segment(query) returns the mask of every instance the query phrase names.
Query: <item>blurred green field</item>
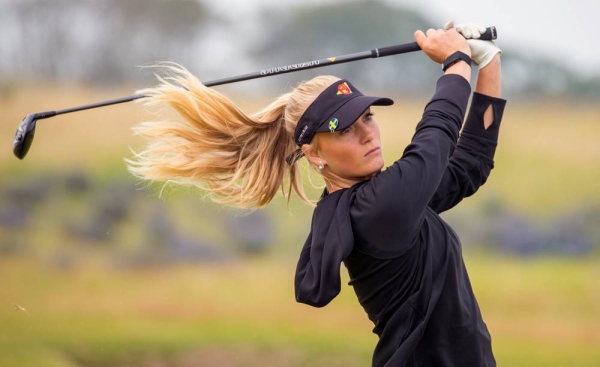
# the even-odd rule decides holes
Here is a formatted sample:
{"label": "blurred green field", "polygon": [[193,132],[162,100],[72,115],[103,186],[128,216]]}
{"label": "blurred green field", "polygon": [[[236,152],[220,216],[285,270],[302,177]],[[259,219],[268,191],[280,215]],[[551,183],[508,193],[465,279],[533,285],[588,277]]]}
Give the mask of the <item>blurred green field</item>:
{"label": "blurred green field", "polygon": [[[47,366],[193,366],[367,366],[376,340],[370,332],[371,325],[358,305],[351,289],[346,286],[339,297],[324,309],[314,309],[294,303],[292,285],[293,263],[279,258],[265,258],[212,266],[159,268],[140,271],[110,271],[99,263],[73,271],[61,272],[32,261],[4,261],[0,271],[3,281],[0,297],[4,305],[0,311],[0,366],[42,365]],[[563,260],[547,259],[525,260],[469,254],[467,262],[484,316],[493,336],[494,349],[500,366],[596,366],[600,358],[600,287],[596,281],[600,273],[597,260]],[[26,309],[16,311],[14,304]]]}
{"label": "blurred green field", "polygon": [[[48,366],[52,367],[99,366],[264,366],[368,366],[376,338],[370,331],[372,327],[348,286],[329,306],[319,310],[294,303],[292,286],[296,255],[302,243],[288,243],[304,227],[311,210],[294,201],[290,213],[282,199],[274,202],[271,209],[279,214],[277,244],[268,256],[239,259],[223,263],[192,266],[151,267],[139,270],[116,269],[108,264],[105,251],[81,253],[77,266],[60,271],[42,256],[0,257],[0,366]],[[600,362],[600,266],[598,254],[585,258],[536,257],[525,259],[467,249],[466,260],[473,285],[492,337],[499,366],[598,366]],[[600,106],[568,106],[556,101],[532,103],[509,102],[504,119],[495,168],[489,181],[476,196],[461,204],[456,211],[470,211],[493,198],[518,211],[541,218],[585,205],[600,204],[600,143]],[[138,104],[119,105],[40,121],[30,154],[21,163],[9,151],[17,124],[28,113],[62,108],[132,94],[128,89],[93,90],[82,87],[39,86],[6,92],[0,96],[3,115],[0,125],[4,153],[0,154],[0,168],[4,182],[47,172],[86,171],[99,181],[112,177],[128,177],[123,160],[139,143],[129,130],[136,122],[149,117]],[[410,138],[425,101],[400,101],[393,108],[374,110],[381,127],[388,161],[399,155]],[[58,238],[45,231],[35,235],[41,249],[59,245]],[[163,201],[175,207],[195,194],[186,191],[164,196]],[[236,98],[249,113],[258,103]]]}

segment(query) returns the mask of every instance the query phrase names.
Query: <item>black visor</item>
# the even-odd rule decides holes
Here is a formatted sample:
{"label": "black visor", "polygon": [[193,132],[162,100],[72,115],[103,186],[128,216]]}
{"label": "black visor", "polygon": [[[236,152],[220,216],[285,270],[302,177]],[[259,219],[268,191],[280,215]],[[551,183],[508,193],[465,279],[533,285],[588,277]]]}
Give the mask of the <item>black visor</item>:
{"label": "black visor", "polygon": [[310,143],[317,132],[333,132],[345,129],[351,125],[372,105],[384,106],[388,106],[394,103],[392,99],[379,97],[365,96],[348,81],[344,79],[335,82],[330,86],[325,89],[307,109],[300,119],[296,127],[294,137],[296,144],[299,146]]}

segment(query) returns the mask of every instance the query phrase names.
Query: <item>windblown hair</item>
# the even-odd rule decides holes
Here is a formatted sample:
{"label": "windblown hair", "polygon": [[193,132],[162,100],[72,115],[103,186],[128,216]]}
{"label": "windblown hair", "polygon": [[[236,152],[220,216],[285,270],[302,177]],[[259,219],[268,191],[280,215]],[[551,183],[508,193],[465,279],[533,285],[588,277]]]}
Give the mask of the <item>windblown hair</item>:
{"label": "windblown hair", "polygon": [[294,130],[300,117],[321,92],[339,78],[331,76],[320,76],[301,84],[291,92],[280,96],[262,110],[250,116],[246,115],[230,100],[213,89],[206,87],[194,76],[182,66],[170,63],[160,65],[159,86],[138,91],[148,97],[143,99],[147,107],[168,105],[180,114],[181,120],[144,122],[134,128],[135,133],[146,138],[148,144],[141,152],[134,152],[134,158],[126,160],[131,173],[143,179],[195,186],[207,191],[212,199],[218,203],[244,208],[259,208],[269,203],[279,190],[290,200],[292,190],[304,201],[312,203],[305,194],[297,160],[287,163],[285,158],[297,149],[293,139]]}

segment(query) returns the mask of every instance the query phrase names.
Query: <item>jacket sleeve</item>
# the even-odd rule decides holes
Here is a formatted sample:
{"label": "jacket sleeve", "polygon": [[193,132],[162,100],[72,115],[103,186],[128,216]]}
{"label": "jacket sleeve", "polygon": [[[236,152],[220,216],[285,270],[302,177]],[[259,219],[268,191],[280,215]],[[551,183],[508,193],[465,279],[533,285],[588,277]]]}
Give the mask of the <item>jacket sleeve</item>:
{"label": "jacket sleeve", "polygon": [[[469,82],[461,76],[449,74],[441,77],[437,82],[435,94],[425,108],[422,118],[410,143],[399,160],[361,187],[357,194],[351,213],[353,225],[363,228],[365,232],[384,234],[388,237],[386,241],[365,241],[370,242],[395,243],[394,249],[380,248],[374,243],[374,252],[380,252],[375,256],[385,256],[387,251],[397,254],[409,248],[418,233],[424,218],[425,211],[440,183],[448,165],[450,156],[456,144],[467,106],[471,90]],[[363,231],[357,230],[358,236]]]}
{"label": "jacket sleeve", "polygon": [[[506,101],[502,99],[492,97],[474,92],[469,113],[455,150],[450,158],[449,163],[444,173],[440,183],[429,205],[435,212],[440,213],[451,208],[460,202],[463,198],[473,195],[486,181],[494,165],[494,156],[497,144],[500,126]],[[491,105],[493,109],[493,121],[486,131],[484,127],[483,118],[485,110]]]}

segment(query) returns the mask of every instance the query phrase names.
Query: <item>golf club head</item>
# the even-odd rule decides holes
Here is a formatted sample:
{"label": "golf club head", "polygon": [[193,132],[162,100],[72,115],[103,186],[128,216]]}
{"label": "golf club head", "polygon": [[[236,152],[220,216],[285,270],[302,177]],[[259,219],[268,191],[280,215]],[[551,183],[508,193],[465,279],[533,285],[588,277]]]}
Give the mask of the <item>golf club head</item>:
{"label": "golf club head", "polygon": [[16,157],[22,160],[27,154],[31,146],[34,137],[36,125],[38,114],[28,114],[21,122],[18,127],[14,138],[13,145],[13,152]]}

